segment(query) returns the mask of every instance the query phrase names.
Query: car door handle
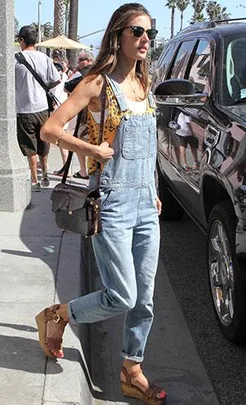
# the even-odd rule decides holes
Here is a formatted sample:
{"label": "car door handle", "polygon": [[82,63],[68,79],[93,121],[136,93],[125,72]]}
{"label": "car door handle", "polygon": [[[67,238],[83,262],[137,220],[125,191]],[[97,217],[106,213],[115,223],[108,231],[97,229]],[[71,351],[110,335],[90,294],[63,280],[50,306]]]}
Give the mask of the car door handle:
{"label": "car door handle", "polygon": [[220,134],[220,130],[215,129],[213,126],[209,125],[208,125],[205,131],[205,137],[204,142],[207,146],[211,148],[211,147],[215,146],[218,142]]}

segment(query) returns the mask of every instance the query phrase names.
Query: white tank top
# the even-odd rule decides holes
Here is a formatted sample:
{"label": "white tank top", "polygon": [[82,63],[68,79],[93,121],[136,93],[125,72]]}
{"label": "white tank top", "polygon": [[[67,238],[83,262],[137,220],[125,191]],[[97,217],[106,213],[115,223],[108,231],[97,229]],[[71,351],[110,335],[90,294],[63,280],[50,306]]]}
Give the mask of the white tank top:
{"label": "white tank top", "polygon": [[[147,99],[146,99],[142,101],[133,101],[126,98],[127,105],[129,109],[130,110],[134,113],[138,114],[142,114],[146,111],[147,105]],[[100,122],[101,112],[94,112],[90,110],[91,113],[96,123],[99,124]],[[105,112],[105,121],[108,115],[108,109],[106,109]]]}

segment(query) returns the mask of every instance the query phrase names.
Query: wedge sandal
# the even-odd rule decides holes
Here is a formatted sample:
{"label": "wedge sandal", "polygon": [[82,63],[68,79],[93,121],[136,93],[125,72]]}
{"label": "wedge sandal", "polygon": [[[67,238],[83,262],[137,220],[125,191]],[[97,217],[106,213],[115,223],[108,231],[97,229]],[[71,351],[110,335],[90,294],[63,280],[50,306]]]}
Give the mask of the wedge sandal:
{"label": "wedge sandal", "polygon": [[136,372],[129,373],[123,365],[122,370],[125,377],[126,382],[121,381],[121,389],[124,396],[138,399],[142,400],[145,404],[150,405],[162,405],[166,403],[167,394],[164,389],[152,383],[149,388],[145,392],[136,386],[132,384],[131,380],[137,378],[137,376],[143,372],[141,368]]}
{"label": "wedge sandal", "polygon": [[[58,357],[61,358],[63,357],[62,344],[62,337],[65,327],[68,322],[64,321],[56,312],[59,308],[58,303],[49,308],[46,308],[41,312],[35,318],[38,329],[39,339],[39,343],[45,355],[49,357],[54,359]],[[61,354],[57,357],[49,348],[47,344],[47,321],[53,321],[57,324],[59,324],[61,335],[61,339],[53,339],[54,346],[54,351]],[[49,338],[50,343],[52,343],[52,339]]]}

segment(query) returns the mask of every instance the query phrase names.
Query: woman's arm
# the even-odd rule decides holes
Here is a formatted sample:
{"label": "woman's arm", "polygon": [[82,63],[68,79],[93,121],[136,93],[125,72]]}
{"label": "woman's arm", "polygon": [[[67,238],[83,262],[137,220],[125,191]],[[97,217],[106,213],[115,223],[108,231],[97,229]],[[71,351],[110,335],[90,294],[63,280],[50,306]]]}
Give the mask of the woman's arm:
{"label": "woman's arm", "polygon": [[77,85],[75,89],[69,97],[49,118],[43,126],[40,133],[41,139],[47,142],[56,144],[63,148],[73,151],[81,155],[91,156],[95,159],[101,162],[104,162],[111,158],[114,152],[107,142],[103,142],[100,146],[90,144],[72,136],[72,134],[63,130],[64,125],[80,112],[84,108],[89,105],[93,105],[93,109],[101,110],[101,102],[100,98],[103,85],[103,81],[101,77],[91,78],[86,77]]}

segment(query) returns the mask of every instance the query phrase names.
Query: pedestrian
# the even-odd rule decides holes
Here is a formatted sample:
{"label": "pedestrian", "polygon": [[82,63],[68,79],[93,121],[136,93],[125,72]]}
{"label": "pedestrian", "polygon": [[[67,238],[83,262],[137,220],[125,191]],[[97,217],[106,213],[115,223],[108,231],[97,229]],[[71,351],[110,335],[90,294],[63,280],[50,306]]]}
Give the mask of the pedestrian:
{"label": "pedestrian", "polygon": [[[65,84],[65,88],[69,92],[73,91],[76,86],[88,73],[92,66],[94,62],[94,57],[92,53],[88,51],[83,51],[78,55],[78,60],[77,71],[70,77],[68,82]],[[80,164],[80,169],[78,172],[74,173],[73,177],[79,179],[88,180],[89,178],[86,168],[86,156],[77,156]],[[79,135],[84,136],[87,132],[87,108],[85,108],[82,115]],[[73,119],[69,124],[70,129],[73,130],[75,129],[76,119]]]}
{"label": "pedestrian", "polygon": [[52,57],[54,63],[61,63],[62,58],[62,54],[60,50],[58,49],[54,49],[52,52],[51,58]]}
{"label": "pedestrian", "polygon": [[59,73],[60,77],[60,81],[59,84],[50,90],[54,95],[58,101],[59,105],[66,101],[66,100],[68,96],[66,91],[64,91],[64,84],[67,80],[68,78],[67,74],[63,71],[63,67],[61,63],[55,62],[54,61],[54,65]]}
{"label": "pedestrian", "polygon": [[77,66],[75,69],[73,77],[74,77],[81,76],[79,75],[85,76],[86,73],[88,73],[91,67],[91,66],[94,62],[94,55],[89,51],[83,50],[79,55],[78,57]]}
{"label": "pedestrian", "polygon": [[66,74],[68,78],[69,79],[73,74],[73,72],[69,66],[68,61],[69,60],[65,57],[63,57],[61,63],[63,67],[63,72],[66,73]]}
{"label": "pedestrian", "polygon": [[[49,179],[47,173],[47,159],[49,151],[49,144],[40,138],[40,130],[45,121],[48,119],[48,105],[45,91],[24,64],[16,60],[15,69],[16,105],[17,121],[17,137],[20,148],[24,156],[27,156],[31,173],[32,191],[40,191],[41,187],[49,187]],[[18,39],[21,49],[21,53],[27,61],[49,88],[55,87],[60,81],[60,76],[51,59],[45,54],[36,50],[35,45],[37,41],[38,34],[34,27],[30,26],[23,26],[19,32]],[[39,157],[42,173],[41,184],[38,180],[37,169],[37,154]]]}
{"label": "pedestrian", "polygon": [[[92,323],[125,313],[122,353],[123,363],[120,376],[121,386],[124,395],[140,399],[150,405],[160,405],[165,403],[167,393],[160,387],[149,383],[140,366],[144,359],[145,348],[153,320],[153,296],[159,249],[159,224],[158,215],[161,211],[161,203],[157,196],[154,175],[156,163],[156,130],[155,107],[153,97],[149,90],[147,54],[150,43],[158,32],[151,28],[151,16],[143,6],[137,3],[129,3],[121,6],[113,13],[103,38],[101,48],[95,63],[86,77],[77,87],[65,103],[57,109],[44,126],[41,133],[42,138],[83,155],[89,156],[90,188],[97,182],[96,161],[102,162],[100,180],[102,232],[92,238],[92,244],[103,284],[103,289],[75,299],[68,303],[52,305],[36,316],[40,345],[47,356],[55,358],[64,357],[61,344],[65,326],[71,320],[79,323]],[[89,142],[74,138],[63,131],[63,125],[88,104]],[[106,86],[106,106],[104,128],[104,142],[98,147],[98,130],[105,86]]]}
{"label": "pedestrian", "polygon": [[[59,104],[57,105],[59,105],[66,101],[66,100],[68,96],[67,92],[64,89],[64,83],[67,81],[68,77],[66,72],[64,72],[64,68],[61,62],[60,63],[56,62],[54,62],[54,64],[60,75],[60,83],[52,89],[50,91],[53,93],[57,100]],[[63,166],[65,165],[68,155],[68,150],[60,147],[60,150]],[[63,173],[60,174],[60,170],[56,170],[52,173],[55,175],[63,175]],[[67,122],[64,126],[64,130],[68,130],[68,124]],[[55,110],[57,107],[59,106],[55,106]]]}
{"label": "pedestrian", "polygon": [[[199,166],[197,158],[198,140],[193,130],[191,123],[191,119],[189,115],[179,112],[177,119],[178,128],[176,131],[177,136],[179,137],[180,146],[180,154],[181,164],[184,170],[187,172],[191,170],[198,170]],[[191,153],[194,161],[192,166],[187,165],[187,148],[190,144]]]}

